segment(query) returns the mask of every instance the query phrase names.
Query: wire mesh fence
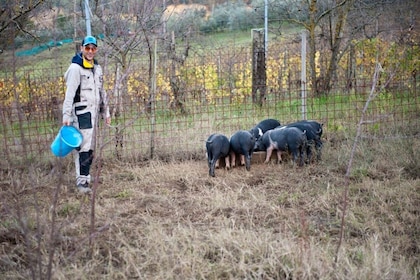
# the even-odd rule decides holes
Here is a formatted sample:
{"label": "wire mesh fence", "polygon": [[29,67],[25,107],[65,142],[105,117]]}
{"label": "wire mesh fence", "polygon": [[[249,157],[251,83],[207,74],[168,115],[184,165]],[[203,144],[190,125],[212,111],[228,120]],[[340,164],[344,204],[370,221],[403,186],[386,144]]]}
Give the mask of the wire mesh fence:
{"label": "wire mesh fence", "polygon": [[[377,54],[383,54],[383,50],[368,51],[369,42],[344,54],[335,73],[331,89],[324,93],[313,93],[309,84],[302,92],[301,69],[301,43],[298,34],[270,44],[266,64],[267,88],[262,105],[255,104],[252,94],[252,50],[250,46],[223,46],[190,56],[181,63],[168,57],[167,53],[163,50],[157,52],[157,65],[155,75],[156,92],[151,93],[149,71],[149,60],[138,59],[132,63],[121,90],[116,90],[117,72],[111,64],[103,65],[106,74],[105,79],[113,119],[111,127],[100,125],[100,138],[98,144],[104,156],[128,160],[140,160],[154,157],[165,158],[200,158],[204,156],[204,141],[212,133],[218,132],[230,136],[238,129],[250,129],[263,118],[275,118],[284,124],[304,118],[316,120],[324,124],[325,142],[333,134],[344,134],[347,138],[352,136],[372,87],[372,78],[376,62],[387,62],[382,67],[381,77],[375,91],[375,98],[370,102],[363,128],[363,137],[373,139],[420,138],[420,99],[418,91],[419,80],[415,71],[418,64],[404,51],[392,57],[379,59]],[[1,94],[0,113],[1,128],[0,133],[2,166],[8,166],[12,163],[24,164],[29,160],[47,160],[54,158],[49,148],[61,125],[61,107],[65,90],[63,75],[68,65],[57,65],[54,70],[27,67],[18,71],[2,71],[0,87]],[[319,58],[319,68],[327,67]]]}

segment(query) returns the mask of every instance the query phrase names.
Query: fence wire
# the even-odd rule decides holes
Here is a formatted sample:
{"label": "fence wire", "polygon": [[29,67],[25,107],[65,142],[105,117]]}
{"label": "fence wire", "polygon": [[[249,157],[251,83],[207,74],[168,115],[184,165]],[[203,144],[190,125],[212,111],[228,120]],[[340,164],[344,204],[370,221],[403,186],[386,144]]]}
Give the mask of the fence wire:
{"label": "fence wire", "polygon": [[[111,127],[100,125],[101,138],[99,144],[104,157],[128,160],[142,160],[154,157],[179,159],[204,157],[205,139],[211,134],[217,132],[230,136],[237,130],[250,129],[263,118],[276,118],[283,124],[302,119],[302,105],[305,104],[306,117],[324,123],[325,142],[331,134],[343,134],[349,137],[353,135],[363,107],[372,86],[373,64],[365,61],[373,58],[363,47],[352,53],[344,54],[333,79],[332,88],[326,93],[313,93],[309,85],[305,93],[306,99],[303,103],[301,87],[300,43],[293,35],[291,40],[274,43],[270,46],[266,64],[267,78],[267,89],[262,107],[253,102],[251,89],[252,73],[251,69],[252,53],[251,46],[242,46],[215,48],[208,52],[189,57],[182,63],[170,59],[166,53],[158,50],[155,95],[151,98],[148,61],[139,59],[133,63],[120,91],[116,91],[116,68],[112,65],[103,65],[106,74],[105,78],[113,119]],[[24,164],[29,160],[50,160],[54,157],[49,148],[61,125],[61,110],[65,89],[63,75],[68,65],[63,63],[53,69],[38,69],[27,67],[23,70],[2,72],[0,87],[0,117],[1,165],[6,168],[12,164]],[[375,99],[371,102],[364,125],[362,138],[388,140],[420,137],[420,99],[418,91],[419,78],[410,63],[410,56],[392,57],[394,64],[384,65],[382,74]],[[320,68],[327,67],[320,61]]]}

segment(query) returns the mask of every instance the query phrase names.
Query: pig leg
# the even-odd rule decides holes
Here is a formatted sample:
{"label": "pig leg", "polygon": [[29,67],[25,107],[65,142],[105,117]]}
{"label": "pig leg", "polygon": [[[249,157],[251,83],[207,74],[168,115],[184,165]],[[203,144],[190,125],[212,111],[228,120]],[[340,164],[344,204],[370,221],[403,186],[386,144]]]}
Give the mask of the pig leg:
{"label": "pig leg", "polygon": [[301,147],[299,151],[300,157],[300,166],[303,166],[305,161],[305,153],[303,147]]}
{"label": "pig leg", "polygon": [[230,153],[231,159],[231,166],[232,168],[236,166],[236,154],[233,152]]}
{"label": "pig leg", "polygon": [[208,153],[206,153],[206,155],[209,169],[211,166],[212,156]]}
{"label": "pig leg", "polygon": [[312,162],[312,142],[310,142],[309,144],[308,142],[307,149],[306,153],[307,155],[307,162],[310,163]]}
{"label": "pig leg", "polygon": [[225,163],[227,171],[228,170],[230,169],[230,160],[229,156],[226,156],[225,159]]}
{"label": "pig leg", "polygon": [[241,154],[240,157],[240,162],[241,166],[242,166],[246,165],[245,160],[245,156]]}
{"label": "pig leg", "polygon": [[215,164],[215,167],[216,169],[219,168],[219,160],[218,158]]}
{"label": "pig leg", "polygon": [[281,151],[279,150],[277,150],[277,162],[279,165],[282,161],[281,155]]}
{"label": "pig leg", "polygon": [[216,160],[212,159],[210,165],[209,171],[209,175],[212,177],[215,177],[215,161]]}
{"label": "pig leg", "polygon": [[264,162],[265,163],[267,163],[265,164],[269,163],[272,153],[274,148],[271,146],[268,148],[267,147],[266,154],[266,158]]}
{"label": "pig leg", "polygon": [[251,166],[251,157],[250,155],[246,155],[246,159],[244,155],[245,162],[246,170],[249,171]]}
{"label": "pig leg", "polygon": [[293,165],[297,164],[301,165],[298,163],[298,152],[295,150],[292,151],[293,159]]}

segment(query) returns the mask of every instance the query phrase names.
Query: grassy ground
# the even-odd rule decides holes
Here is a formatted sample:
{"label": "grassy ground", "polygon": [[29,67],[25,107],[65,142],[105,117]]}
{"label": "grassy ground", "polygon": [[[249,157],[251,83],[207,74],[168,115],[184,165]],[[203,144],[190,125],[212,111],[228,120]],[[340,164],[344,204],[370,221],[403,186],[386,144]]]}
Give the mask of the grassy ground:
{"label": "grassy ground", "polygon": [[[357,148],[350,178],[347,182],[345,176],[353,140],[345,135],[345,125],[336,128],[326,139],[322,161],[302,168],[293,167],[288,163],[263,165],[255,154],[250,173],[243,166],[231,170],[217,169],[215,178],[210,178],[204,154],[184,157],[197,160],[176,161],[164,158],[141,162],[122,162],[110,157],[96,164],[94,172],[100,179],[94,186],[95,193],[92,198],[75,193],[71,158],[46,162],[26,162],[24,170],[2,169],[0,179],[0,279],[344,279],[417,279],[420,268],[419,256],[420,154],[420,139],[403,138],[394,140],[363,140]],[[337,253],[343,213],[343,192],[348,183],[349,194],[344,230],[344,239]],[[47,52],[44,60],[39,58],[38,63],[49,63]],[[70,47],[62,54],[69,58]],[[57,59],[62,56],[61,49],[57,50]]]}
{"label": "grassy ground", "polygon": [[346,214],[344,240],[337,254],[341,220],[343,191],[346,185],[344,176],[352,142],[336,135],[325,142],[322,162],[298,168],[287,162],[280,165],[261,163],[262,154],[254,155],[251,171],[247,172],[243,166],[231,170],[217,169],[215,178],[209,177],[205,158],[194,161],[167,162],[154,160],[141,163],[132,163],[107,160],[96,166],[95,173],[100,175],[100,181],[94,184],[96,192],[93,199],[76,193],[74,189],[73,169],[70,158],[55,162],[52,167],[37,163],[27,173],[4,171],[0,185],[1,214],[0,239],[0,279],[47,279],[50,261],[52,279],[417,279],[419,271],[419,227],[420,179],[419,140],[394,140],[386,142],[360,142],[349,182],[348,210]]}

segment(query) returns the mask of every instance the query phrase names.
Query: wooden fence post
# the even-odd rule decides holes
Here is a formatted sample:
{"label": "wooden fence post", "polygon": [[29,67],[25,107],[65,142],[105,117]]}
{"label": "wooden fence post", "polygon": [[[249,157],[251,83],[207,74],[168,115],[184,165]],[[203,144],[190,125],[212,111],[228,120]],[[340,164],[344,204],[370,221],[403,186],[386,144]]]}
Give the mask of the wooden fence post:
{"label": "wooden fence post", "polygon": [[264,29],[252,29],[252,46],[253,50],[252,65],[252,100],[253,104],[257,104],[261,107],[265,99],[266,91],[266,63],[265,48]]}

